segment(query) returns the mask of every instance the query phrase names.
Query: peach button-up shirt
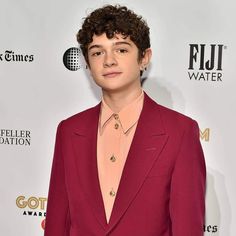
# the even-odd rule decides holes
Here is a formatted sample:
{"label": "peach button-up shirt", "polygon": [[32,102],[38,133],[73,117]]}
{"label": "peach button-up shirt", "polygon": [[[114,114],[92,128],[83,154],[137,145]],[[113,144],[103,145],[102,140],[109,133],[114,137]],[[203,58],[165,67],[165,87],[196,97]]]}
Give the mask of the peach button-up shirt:
{"label": "peach button-up shirt", "polygon": [[99,180],[103,199],[107,222],[109,222],[113,206],[121,177],[122,173],[133,138],[136,128],[141,111],[143,106],[144,95],[143,90],[141,94],[131,103],[126,106],[117,114],[112,111],[102,98],[102,100],[99,124],[98,128],[97,149],[97,160]]}

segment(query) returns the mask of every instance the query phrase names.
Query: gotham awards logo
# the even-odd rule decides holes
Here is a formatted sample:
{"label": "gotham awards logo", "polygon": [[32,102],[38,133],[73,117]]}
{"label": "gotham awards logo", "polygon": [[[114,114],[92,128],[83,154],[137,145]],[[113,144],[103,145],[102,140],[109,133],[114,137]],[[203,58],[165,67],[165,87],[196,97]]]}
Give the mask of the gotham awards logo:
{"label": "gotham awards logo", "polygon": [[82,68],[83,67],[81,57],[82,57],[82,53],[80,49],[77,47],[72,47],[68,49],[67,49],[65,53],[64,54],[63,58],[63,62],[65,66],[68,70],[75,71],[76,71]]}
{"label": "gotham awards logo", "polygon": [[42,229],[45,229],[45,224],[46,210],[47,198],[43,197],[30,196],[28,199],[25,195],[21,195],[16,197],[16,205],[21,211],[22,209],[22,215],[24,216],[35,217],[39,217],[40,219],[40,227],[41,225]]}
{"label": "gotham awards logo", "polygon": [[222,82],[223,80],[223,51],[228,48],[225,45],[221,44],[209,44],[211,45],[203,44],[189,44],[189,58],[188,75],[189,79],[193,81],[218,82]]}

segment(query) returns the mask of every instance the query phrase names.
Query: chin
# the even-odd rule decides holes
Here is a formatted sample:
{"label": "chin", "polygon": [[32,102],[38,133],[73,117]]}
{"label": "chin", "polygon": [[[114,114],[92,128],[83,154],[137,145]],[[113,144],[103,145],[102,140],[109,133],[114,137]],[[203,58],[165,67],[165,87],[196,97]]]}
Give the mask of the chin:
{"label": "chin", "polygon": [[109,91],[119,91],[125,88],[125,86],[121,84],[113,83],[106,84],[104,83],[97,83],[97,84],[102,90]]}

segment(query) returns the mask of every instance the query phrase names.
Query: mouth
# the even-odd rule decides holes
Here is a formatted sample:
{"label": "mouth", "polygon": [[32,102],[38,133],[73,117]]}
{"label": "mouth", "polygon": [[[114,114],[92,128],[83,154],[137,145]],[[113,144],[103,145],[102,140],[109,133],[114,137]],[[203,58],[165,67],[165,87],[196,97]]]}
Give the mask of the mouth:
{"label": "mouth", "polygon": [[103,76],[103,77],[108,78],[113,78],[118,76],[123,72],[106,72],[108,73],[104,73]]}

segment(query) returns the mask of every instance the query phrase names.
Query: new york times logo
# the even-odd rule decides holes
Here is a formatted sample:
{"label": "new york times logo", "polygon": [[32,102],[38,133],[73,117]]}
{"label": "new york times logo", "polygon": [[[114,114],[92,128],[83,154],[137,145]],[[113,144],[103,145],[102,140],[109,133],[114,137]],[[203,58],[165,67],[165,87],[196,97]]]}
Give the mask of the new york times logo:
{"label": "new york times logo", "polygon": [[223,58],[223,52],[227,47],[222,44],[213,44],[209,45],[203,44],[190,44],[189,64],[188,71],[188,76],[190,80],[199,81],[203,81],[222,82],[223,78],[222,62]]}
{"label": "new york times logo", "polygon": [[63,61],[64,65],[67,69],[72,71],[76,71],[82,68],[83,66],[82,58],[82,54],[81,50],[77,47],[72,47],[68,49],[67,49],[63,56]]}
{"label": "new york times logo", "polygon": [[214,233],[218,232],[218,226],[216,225],[204,225],[204,232],[207,233]]}
{"label": "new york times logo", "polygon": [[18,130],[4,129],[0,129],[0,145],[13,145],[26,146],[30,146],[31,142],[31,132],[27,130]]}
{"label": "new york times logo", "polygon": [[6,50],[2,55],[0,52],[0,61],[13,62],[33,62],[34,58],[34,55],[23,54],[19,53],[15,53],[14,51],[10,50]]}

